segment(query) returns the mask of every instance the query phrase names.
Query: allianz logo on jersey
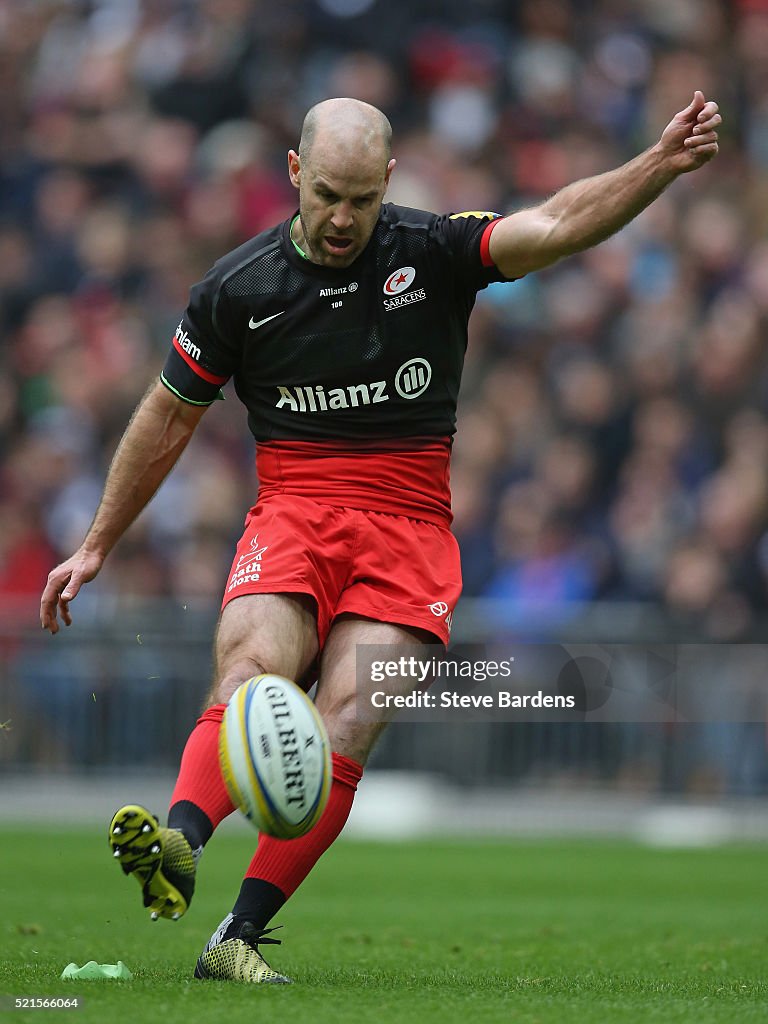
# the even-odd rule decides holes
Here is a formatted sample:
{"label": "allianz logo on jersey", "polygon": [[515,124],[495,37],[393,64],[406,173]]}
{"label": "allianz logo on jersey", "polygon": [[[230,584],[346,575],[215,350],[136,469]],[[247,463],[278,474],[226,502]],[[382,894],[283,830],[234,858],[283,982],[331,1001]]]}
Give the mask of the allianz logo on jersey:
{"label": "allianz logo on jersey", "polygon": [[358,288],[357,282],[352,282],[346,286],[321,288],[319,292],[319,297],[331,297],[339,295],[355,293]]}
{"label": "allianz logo on jersey", "polygon": [[[380,380],[371,382],[326,389],[323,385],[307,386],[278,386],[279,398],[274,407],[301,413],[317,413],[377,404],[390,400],[389,382]],[[414,357],[402,364],[396,372],[394,378],[394,389],[400,397],[410,400],[417,398],[426,391],[431,380],[431,367],[428,361],[421,357]]]}
{"label": "allianz logo on jersey", "polygon": [[390,311],[426,299],[426,293],[424,289],[420,288],[408,291],[414,283],[417,271],[411,266],[404,266],[390,274],[383,287],[384,294],[388,296],[383,303],[385,311]]}

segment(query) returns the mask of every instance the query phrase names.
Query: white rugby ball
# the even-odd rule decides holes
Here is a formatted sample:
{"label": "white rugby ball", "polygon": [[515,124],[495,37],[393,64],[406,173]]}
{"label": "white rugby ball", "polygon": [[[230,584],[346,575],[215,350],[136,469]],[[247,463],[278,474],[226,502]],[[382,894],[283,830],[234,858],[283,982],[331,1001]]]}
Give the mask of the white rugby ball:
{"label": "white rugby ball", "polygon": [[308,832],[318,821],[326,805],[331,785],[331,761],[329,740],[322,720],[313,703],[295,683],[277,675],[260,675],[247,680],[233,694],[225,710],[219,736],[219,757],[223,777],[232,801],[260,831],[282,839],[296,838]]}

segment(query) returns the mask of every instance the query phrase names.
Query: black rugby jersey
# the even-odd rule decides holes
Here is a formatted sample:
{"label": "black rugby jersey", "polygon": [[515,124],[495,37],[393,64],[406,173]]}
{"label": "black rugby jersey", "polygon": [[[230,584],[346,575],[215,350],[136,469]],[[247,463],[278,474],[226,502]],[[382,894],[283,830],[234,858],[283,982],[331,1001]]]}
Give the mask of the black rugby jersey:
{"label": "black rugby jersey", "polygon": [[367,247],[348,269],[327,268],[303,259],[290,240],[291,219],[256,236],[220,260],[191,291],[189,305],[177,329],[162,376],[163,383],[187,403],[210,405],[230,376],[247,411],[250,429],[258,441],[368,440],[401,437],[450,437],[455,431],[456,404],[467,341],[467,324],[478,290],[504,278],[489,259],[488,240],[499,214],[480,212],[440,215],[385,203]]}

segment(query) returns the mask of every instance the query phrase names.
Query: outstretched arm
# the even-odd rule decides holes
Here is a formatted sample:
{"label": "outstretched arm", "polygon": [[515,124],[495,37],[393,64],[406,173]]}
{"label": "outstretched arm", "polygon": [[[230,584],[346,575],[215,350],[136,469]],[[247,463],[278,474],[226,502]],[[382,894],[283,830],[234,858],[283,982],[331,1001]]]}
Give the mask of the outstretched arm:
{"label": "outstretched arm", "polygon": [[121,440],[110,467],[99,507],[82,545],[71,557],[51,571],[41,599],[41,626],[54,634],[59,630],[57,610],[66,626],[71,624],[69,604],[84,583],[91,581],[99,572],[108,553],[151,499],[182,453],[207,407],[190,405],[180,400],[158,381],[150,388],[137,408]]}
{"label": "outstretched arm", "polygon": [[612,171],[568,185],[538,207],[519,211],[499,221],[490,238],[490,257],[506,277],[519,277],[552,264],[561,258],[591,247],[612,235],[640,213],[679,175],[698,168],[718,153],[717,128],[722,122],[716,102],[706,101],[701,91],[696,91],[688,107],[676,114],[664,131],[658,143],[626,164]]}

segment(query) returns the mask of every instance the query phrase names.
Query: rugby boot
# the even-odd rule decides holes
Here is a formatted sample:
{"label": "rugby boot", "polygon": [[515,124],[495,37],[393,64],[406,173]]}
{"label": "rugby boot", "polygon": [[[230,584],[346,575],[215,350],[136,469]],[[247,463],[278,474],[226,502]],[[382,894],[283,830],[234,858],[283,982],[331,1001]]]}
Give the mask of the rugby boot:
{"label": "rugby boot", "polygon": [[258,929],[250,921],[237,921],[230,912],[215,931],[196,963],[194,977],[198,979],[227,980],[258,984],[291,984],[291,979],[273,970],[259,950],[259,944],[280,944],[280,940],[268,936],[276,929]]}
{"label": "rugby boot", "polygon": [[187,840],[180,830],[161,827],[157,818],[144,808],[137,805],[126,805],[116,812],[109,825],[108,842],[124,873],[135,877],[142,889],[144,906],[149,909],[153,921],[160,917],[176,920],[187,911],[194,891],[196,867],[196,856]]}

